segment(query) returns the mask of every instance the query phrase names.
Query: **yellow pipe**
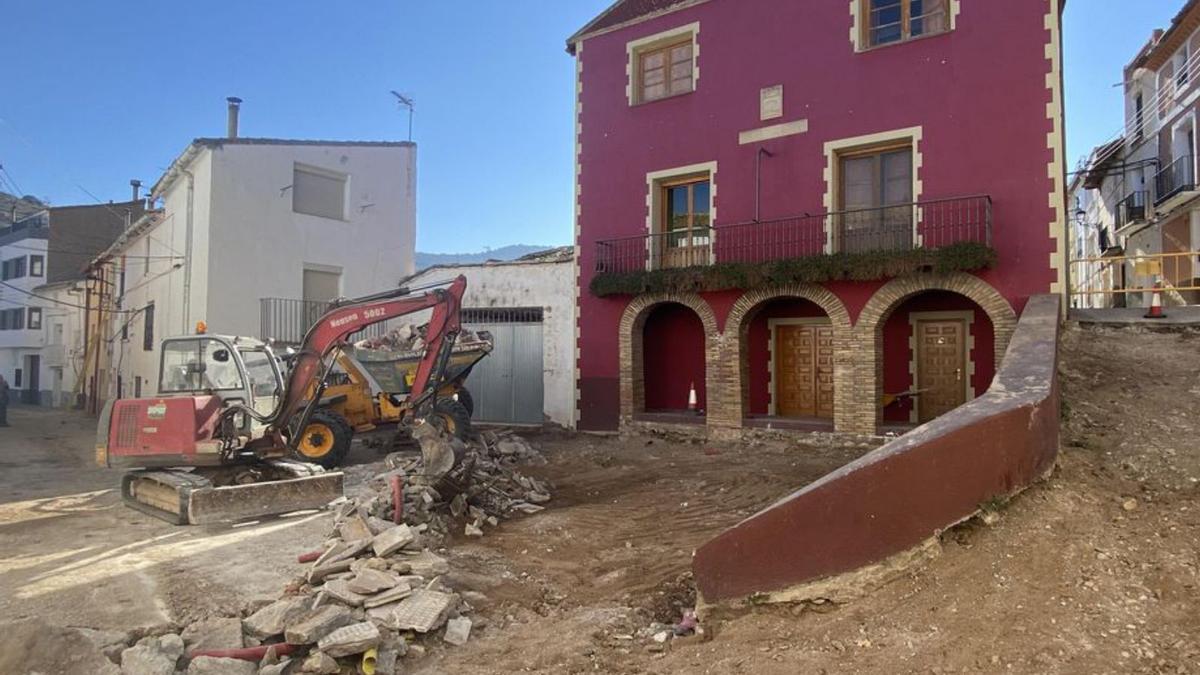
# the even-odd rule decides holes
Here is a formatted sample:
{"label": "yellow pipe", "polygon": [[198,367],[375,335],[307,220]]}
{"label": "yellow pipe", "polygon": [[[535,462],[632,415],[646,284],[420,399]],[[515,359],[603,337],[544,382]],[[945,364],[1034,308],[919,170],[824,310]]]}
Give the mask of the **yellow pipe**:
{"label": "yellow pipe", "polygon": [[363,652],[361,664],[361,672],[367,675],[374,675],[376,671],[377,652],[377,648],[371,648]]}

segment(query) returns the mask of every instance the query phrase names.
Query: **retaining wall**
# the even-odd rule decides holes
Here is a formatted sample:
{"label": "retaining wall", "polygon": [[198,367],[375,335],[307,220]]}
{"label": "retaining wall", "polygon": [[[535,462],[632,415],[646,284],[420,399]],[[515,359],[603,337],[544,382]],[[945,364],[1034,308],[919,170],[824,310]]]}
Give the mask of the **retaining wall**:
{"label": "retaining wall", "polygon": [[998,373],[986,394],[850,463],[790,495],[714,538],[695,552],[693,567],[699,593],[705,603],[721,603],[766,593],[768,599],[803,600],[809,587],[817,595],[827,595],[832,587],[865,583],[859,573],[866,568],[907,564],[942,531],[974,515],[984,503],[1018,493],[1052,469],[1059,447],[1059,396],[1057,376],[1057,347],[1060,317],[1058,295],[1033,296],[1024,309]]}

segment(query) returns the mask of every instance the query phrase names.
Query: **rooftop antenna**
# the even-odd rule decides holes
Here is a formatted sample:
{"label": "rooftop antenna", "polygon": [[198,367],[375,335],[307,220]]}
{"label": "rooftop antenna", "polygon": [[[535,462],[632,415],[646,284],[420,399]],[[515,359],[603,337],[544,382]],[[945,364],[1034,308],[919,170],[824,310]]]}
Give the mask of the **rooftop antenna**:
{"label": "rooftop antenna", "polygon": [[411,97],[403,95],[395,90],[391,90],[391,94],[396,98],[400,106],[407,108],[409,114],[408,135],[408,141],[412,142],[413,114],[414,114],[415,102]]}

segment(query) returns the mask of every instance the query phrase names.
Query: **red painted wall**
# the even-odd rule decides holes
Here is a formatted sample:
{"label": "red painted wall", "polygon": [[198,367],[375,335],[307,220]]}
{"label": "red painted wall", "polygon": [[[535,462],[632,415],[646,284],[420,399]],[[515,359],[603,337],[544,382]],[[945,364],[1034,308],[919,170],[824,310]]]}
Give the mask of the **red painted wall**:
{"label": "red painted wall", "polygon": [[[985,311],[967,298],[950,292],[930,292],[910,299],[897,308],[885,323],[883,332],[884,348],[884,393],[897,393],[913,388],[913,379],[909,371],[913,352],[910,346],[912,331],[909,317],[912,312],[972,310],[975,317],[968,329],[974,340],[974,347],[967,357],[975,363],[976,371],[971,383],[976,396],[981,395],[990,386],[996,370],[993,326]],[[909,422],[912,408],[912,399],[905,399],[884,409],[884,421]]]}
{"label": "red painted wall", "polygon": [[764,415],[768,413],[770,400],[769,385],[771,370],[768,347],[770,334],[769,320],[781,318],[824,317],[826,313],[817,305],[808,301],[796,299],[783,299],[764,305],[751,320],[746,344],[749,367],[749,415]]}
{"label": "red painted wall", "polygon": [[704,329],[701,320],[691,308],[677,304],[664,304],[654,309],[646,321],[643,336],[643,370],[645,378],[645,406],[648,411],[687,410],[690,385],[694,384],[698,397],[698,407],[705,410],[706,402],[705,377],[706,373]]}
{"label": "red painted wall", "polygon": [[[1055,188],[1046,171],[1053,153],[1047,149],[1049,93],[1045,81],[1052,65],[1044,53],[1050,37],[1043,20],[1053,1],[963,2],[956,29],[949,33],[856,54],[849,38],[852,21],[848,1],[796,2],[789,0],[714,0],[585,40],[581,51],[582,71],[579,196],[581,429],[614,428],[617,421],[617,325],[629,298],[596,298],[586,290],[594,273],[596,241],[646,233],[646,173],[701,162],[717,161],[717,224],[752,220],[755,200],[755,156],[760,145],[775,155],[763,160],[761,194],[763,219],[823,211],[825,155],[823,147],[827,141],[921,125],[922,200],[985,193],[993,198],[993,239],[1000,258],[998,267],[981,275],[1020,309],[1031,294],[1047,292],[1056,276],[1048,264],[1054,245],[1048,228],[1055,215],[1046,197]],[[694,22],[700,22],[697,90],[689,94],[630,108],[626,95],[626,42]],[[799,119],[808,120],[808,133],[746,146],[738,144],[738,131]],[[759,122],[759,90],[776,84],[784,85],[784,118]],[[854,318],[879,284],[833,284]],[[737,293],[709,294],[720,328]]]}

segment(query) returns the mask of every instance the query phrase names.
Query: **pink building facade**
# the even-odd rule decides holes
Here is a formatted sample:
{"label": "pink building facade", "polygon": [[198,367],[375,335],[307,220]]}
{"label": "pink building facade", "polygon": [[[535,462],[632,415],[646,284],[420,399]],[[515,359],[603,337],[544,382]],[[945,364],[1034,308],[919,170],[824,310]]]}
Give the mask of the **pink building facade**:
{"label": "pink building facade", "polygon": [[1032,294],[1063,291],[1064,179],[1061,68],[1061,0],[990,2],[983,0],[627,0],[617,3],[569,40],[577,65],[576,186],[578,426],[598,430],[643,423],[688,425],[726,434],[750,427],[807,428],[863,433],[924,422],[986,391],[1023,305]]}

